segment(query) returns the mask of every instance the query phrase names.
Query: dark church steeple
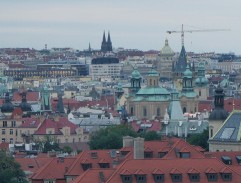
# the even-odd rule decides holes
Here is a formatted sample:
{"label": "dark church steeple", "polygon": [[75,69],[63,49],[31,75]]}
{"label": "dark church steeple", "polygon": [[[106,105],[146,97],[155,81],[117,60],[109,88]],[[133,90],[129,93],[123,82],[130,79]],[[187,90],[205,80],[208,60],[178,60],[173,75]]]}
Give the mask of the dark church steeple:
{"label": "dark church steeple", "polygon": [[225,109],[224,111],[224,95],[223,90],[220,86],[219,84],[215,91],[214,104],[215,108],[214,109],[211,113],[209,117],[209,120],[224,120],[228,117],[228,113]]}
{"label": "dark church steeple", "polygon": [[112,51],[112,44],[110,36],[110,33],[108,32],[107,46],[107,51]]}
{"label": "dark church steeple", "polygon": [[101,51],[104,52],[112,51],[112,42],[111,41],[110,34],[108,31],[108,37],[106,42],[106,39],[105,32],[104,30],[103,37],[101,47]]}

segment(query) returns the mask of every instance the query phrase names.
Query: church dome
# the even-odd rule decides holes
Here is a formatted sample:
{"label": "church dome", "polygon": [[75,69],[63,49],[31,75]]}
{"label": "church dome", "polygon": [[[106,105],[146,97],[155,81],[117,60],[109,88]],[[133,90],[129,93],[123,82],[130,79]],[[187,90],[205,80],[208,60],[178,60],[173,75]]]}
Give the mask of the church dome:
{"label": "church dome", "polygon": [[131,77],[137,79],[141,78],[141,76],[140,72],[136,69],[134,69],[134,70],[131,75],[133,76]]}
{"label": "church dome", "polygon": [[7,112],[13,112],[14,108],[13,104],[9,101],[7,102],[6,102],[2,105],[1,110],[1,112],[4,112],[2,113]]}
{"label": "church dome", "polygon": [[22,110],[23,111],[31,111],[31,105],[26,102],[22,102],[22,104],[21,102],[19,106]]}
{"label": "church dome", "polygon": [[165,42],[165,46],[161,49],[160,54],[165,55],[173,55],[174,53],[174,52],[170,47],[168,43],[168,41],[166,38]]}
{"label": "church dome", "polygon": [[155,69],[151,69],[148,73],[148,76],[159,76],[159,74]]}
{"label": "church dome", "polygon": [[192,72],[189,68],[189,66],[187,66],[187,67],[183,74],[184,74],[184,77],[192,78]]}
{"label": "church dome", "polygon": [[195,81],[195,83],[197,86],[201,86],[209,84],[208,83],[208,79],[204,77],[198,77]]}
{"label": "church dome", "polygon": [[209,120],[225,120],[228,116],[228,112],[221,108],[219,109],[215,109],[210,113]]}
{"label": "church dome", "polygon": [[5,113],[12,112],[13,112],[14,108],[13,104],[11,102],[9,97],[9,93],[7,92],[5,95],[5,101],[1,108],[1,112],[7,112]]}

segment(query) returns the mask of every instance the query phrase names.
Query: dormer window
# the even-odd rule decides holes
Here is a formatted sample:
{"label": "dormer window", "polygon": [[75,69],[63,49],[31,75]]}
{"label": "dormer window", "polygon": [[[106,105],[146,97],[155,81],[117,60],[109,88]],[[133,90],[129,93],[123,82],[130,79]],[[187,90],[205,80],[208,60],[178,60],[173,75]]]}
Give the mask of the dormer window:
{"label": "dormer window", "polygon": [[132,176],[130,175],[121,175],[122,183],[132,183]]}
{"label": "dormer window", "polygon": [[95,159],[98,158],[97,152],[91,152],[91,158]]}
{"label": "dormer window", "polygon": [[237,163],[240,164],[241,164],[241,155],[237,156],[236,157]]}
{"label": "dormer window", "polygon": [[159,158],[163,158],[167,153],[168,152],[159,152],[158,155]]}
{"label": "dormer window", "polygon": [[85,164],[81,164],[84,171],[88,170],[88,169],[92,168],[92,164],[90,163],[83,163]]}
{"label": "dormer window", "polygon": [[223,181],[230,181],[231,183],[232,179],[232,173],[221,173],[221,178],[222,176]]}
{"label": "dormer window", "polygon": [[155,183],[163,183],[164,181],[164,174],[153,174],[153,176]]}
{"label": "dormer window", "polygon": [[218,178],[218,177],[217,173],[206,173],[208,181],[211,182],[216,182]]}
{"label": "dormer window", "polygon": [[190,152],[180,152],[180,158],[186,158],[184,159],[190,158]]}
{"label": "dormer window", "polygon": [[147,182],[146,179],[146,175],[136,175],[136,182],[139,183],[146,183]]}
{"label": "dormer window", "polygon": [[182,174],[171,174],[172,181],[176,183],[178,182],[182,182]]}
{"label": "dormer window", "polygon": [[153,152],[144,152],[144,158],[153,158]]}
{"label": "dormer window", "polygon": [[99,163],[100,168],[110,168],[110,167],[109,163]]}
{"label": "dormer window", "polygon": [[189,176],[190,183],[191,182],[200,182],[200,174],[198,173],[192,173],[188,174]]}
{"label": "dormer window", "polygon": [[222,156],[221,158],[224,164],[225,163],[227,165],[231,165],[232,163],[232,161],[230,157],[228,156]]}

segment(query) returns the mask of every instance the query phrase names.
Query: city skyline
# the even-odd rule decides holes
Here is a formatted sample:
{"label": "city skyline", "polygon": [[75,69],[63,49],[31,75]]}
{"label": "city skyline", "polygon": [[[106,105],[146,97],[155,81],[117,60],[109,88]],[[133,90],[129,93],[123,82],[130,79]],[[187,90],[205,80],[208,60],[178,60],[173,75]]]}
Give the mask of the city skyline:
{"label": "city skyline", "polygon": [[178,1],[173,0],[167,1],[163,0],[139,1],[135,0],[129,1],[118,1],[114,2],[109,0],[99,1],[95,0],[87,1],[82,1],[72,0],[68,1],[60,0],[49,1],[45,0],[41,1],[32,1],[28,0],[22,1],[18,1],[14,0],[9,2],[5,0],[1,4],[0,10],[2,15],[0,18],[1,25],[0,32],[0,47],[28,47],[38,49],[43,49],[46,43],[48,48],[57,47],[70,47],[81,50],[88,48],[90,42],[92,49],[100,49],[103,32],[110,31],[112,42],[114,48],[121,47],[129,49],[151,50],[149,49],[160,50],[164,45],[165,38],[167,38],[172,49],[177,53],[181,50],[181,34],[167,34],[166,30],[181,30],[181,24],[184,24],[184,29],[190,30],[197,29],[230,29],[230,31],[205,32],[189,33],[185,33],[185,46],[187,51],[199,52],[212,52],[223,53],[232,52],[241,55],[241,51],[239,48],[241,25],[240,21],[241,15],[239,8],[241,4],[238,0],[230,1],[207,0],[194,2],[190,0]]}

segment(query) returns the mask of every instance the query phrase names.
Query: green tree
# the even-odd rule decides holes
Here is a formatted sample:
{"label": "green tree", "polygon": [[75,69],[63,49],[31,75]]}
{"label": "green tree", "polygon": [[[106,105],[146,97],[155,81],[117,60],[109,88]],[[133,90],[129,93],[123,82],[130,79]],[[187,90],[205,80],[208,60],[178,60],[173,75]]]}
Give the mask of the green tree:
{"label": "green tree", "polygon": [[0,151],[0,182],[3,183],[17,183],[21,180],[23,183],[27,183],[26,177],[23,171],[24,170],[21,170],[20,166],[14,159],[14,158],[8,155],[7,155],[5,151]]}
{"label": "green tree", "polygon": [[187,142],[191,144],[192,145],[200,146],[206,150],[210,149],[209,148],[208,144],[209,134],[209,130],[207,129],[205,130],[200,134],[195,134],[191,135],[187,138]]}
{"label": "green tree", "polygon": [[147,131],[149,132],[145,132],[141,134],[141,137],[145,138],[145,141],[160,140],[161,140],[161,134],[160,136],[157,132],[153,131]]}
{"label": "green tree", "polygon": [[56,139],[48,135],[46,135],[44,139],[45,140],[35,141],[39,147],[40,151],[41,149],[43,153],[47,153],[49,151],[59,151],[61,150],[58,143],[57,143]]}
{"label": "green tree", "polygon": [[101,129],[91,136],[91,139],[89,143],[91,149],[118,149],[122,147],[122,140],[123,136],[128,136],[137,137],[139,136],[143,138],[148,141],[153,140],[159,140],[162,138],[156,132],[152,131],[147,132],[137,133],[133,130],[131,126],[125,125],[114,125],[116,126],[112,126],[102,129]]}
{"label": "green tree", "polygon": [[64,146],[63,148],[63,152],[66,153],[70,154],[73,150],[72,149],[72,148],[68,146]]}
{"label": "green tree", "polygon": [[129,126],[125,125],[114,125],[116,126],[112,126],[101,129],[91,136],[91,139],[89,143],[91,149],[118,149],[122,147],[122,137],[125,136],[129,136],[136,137],[138,136],[136,132]]}

